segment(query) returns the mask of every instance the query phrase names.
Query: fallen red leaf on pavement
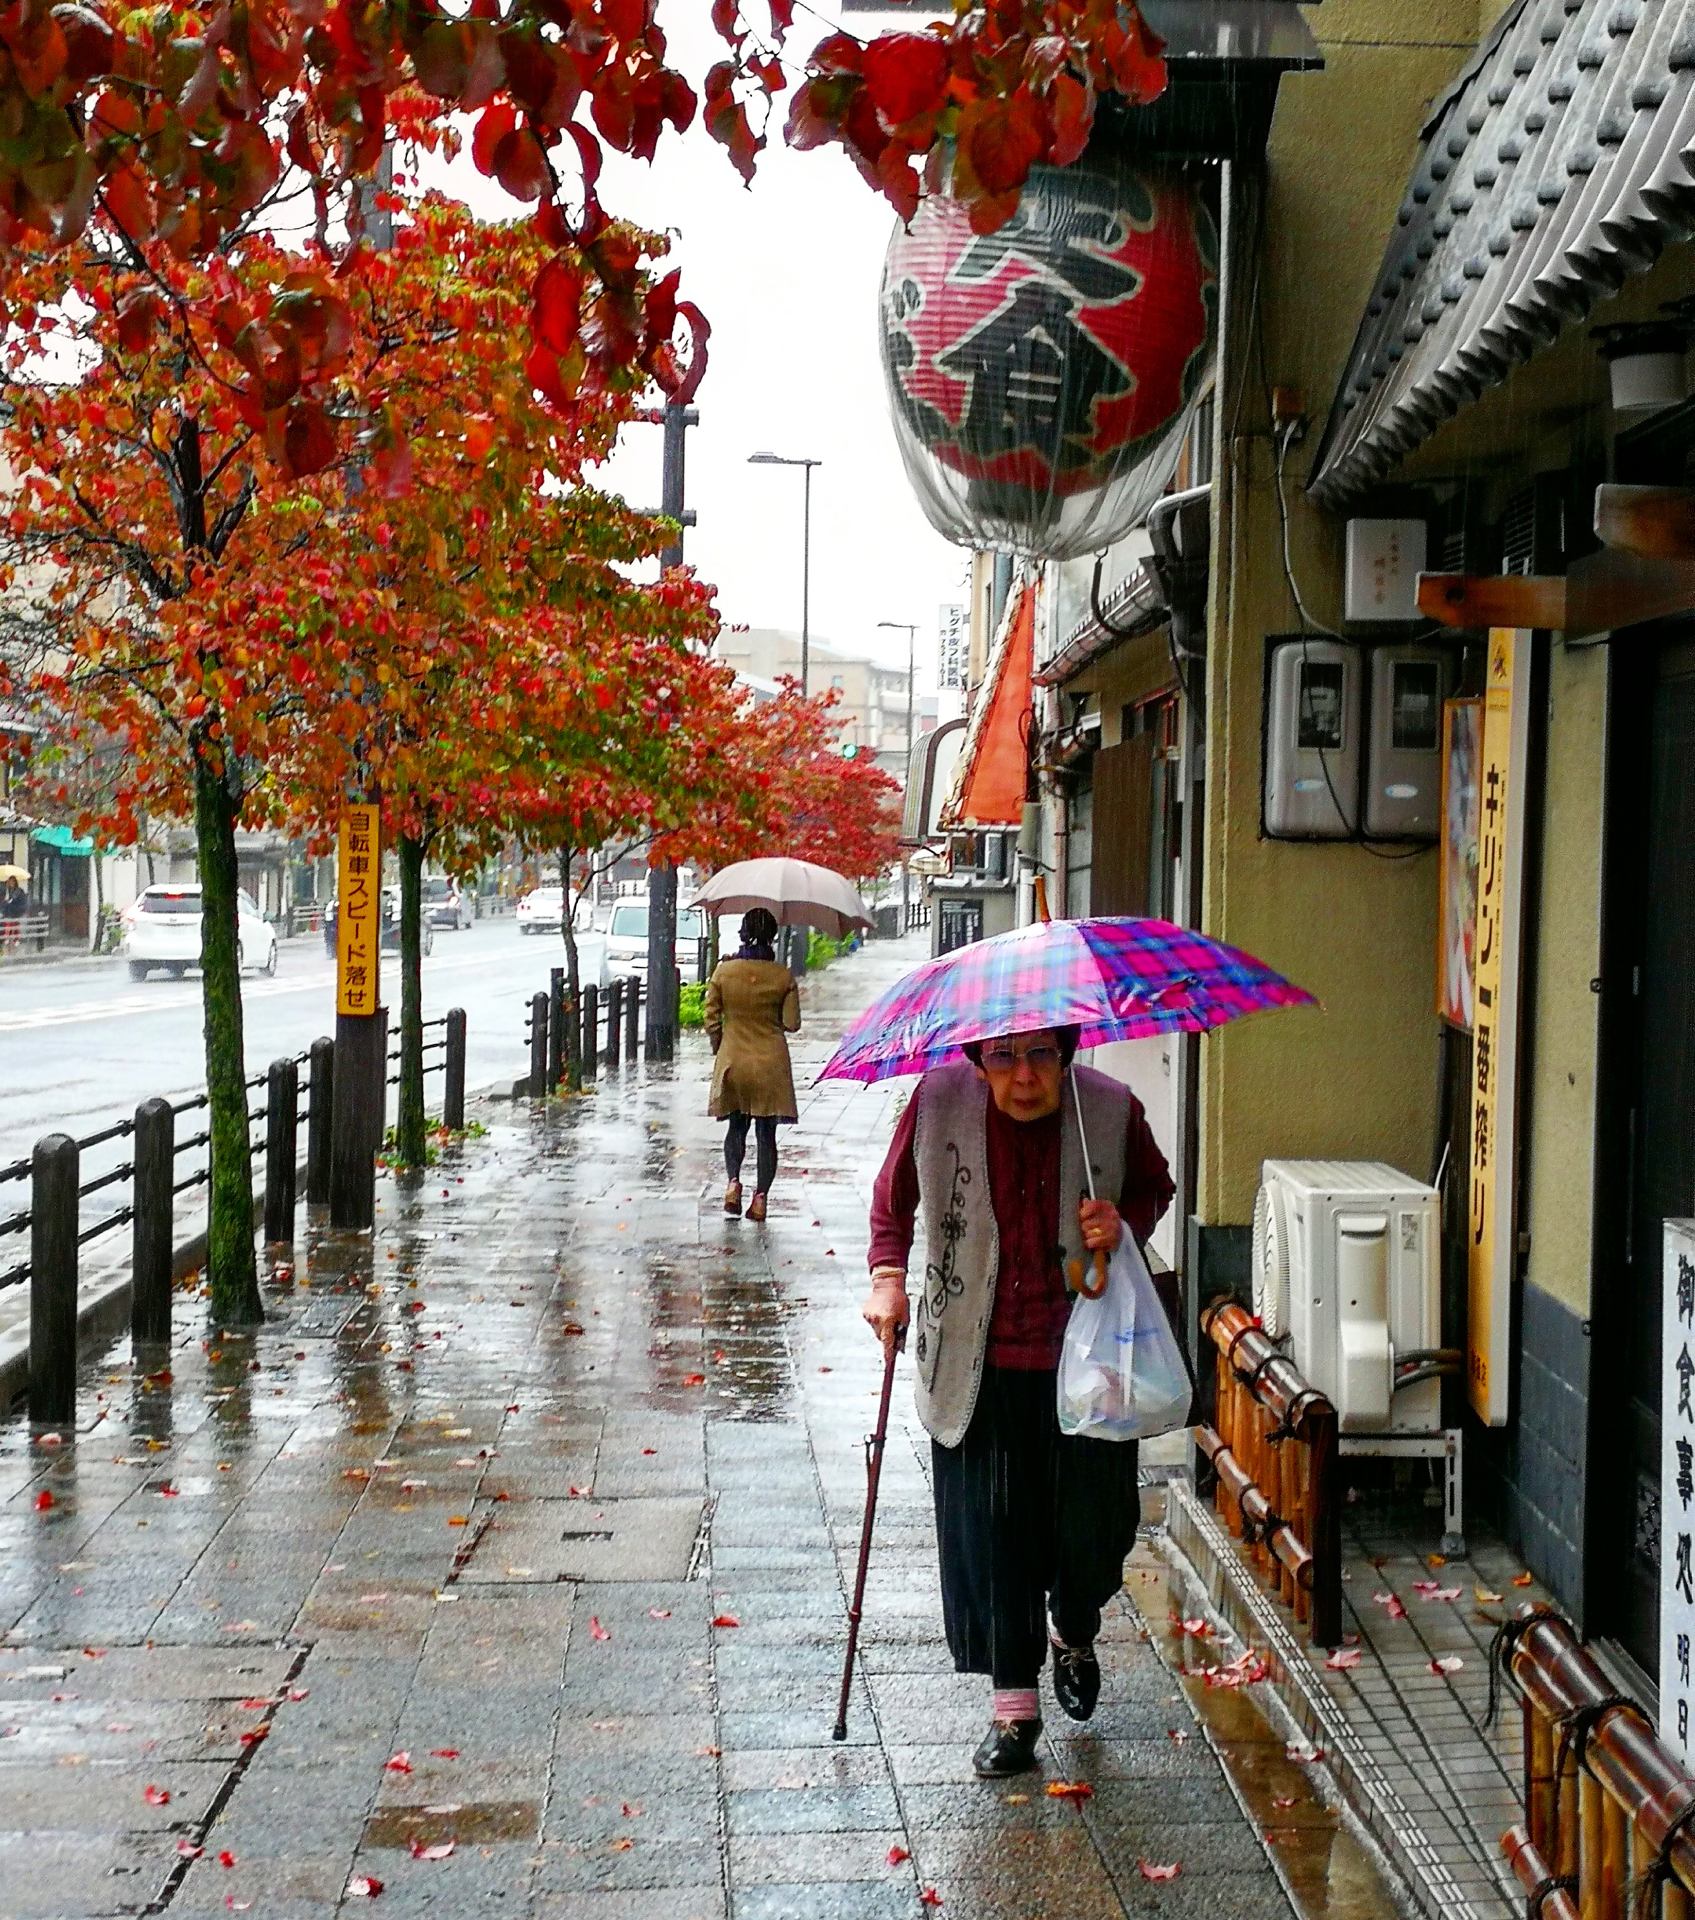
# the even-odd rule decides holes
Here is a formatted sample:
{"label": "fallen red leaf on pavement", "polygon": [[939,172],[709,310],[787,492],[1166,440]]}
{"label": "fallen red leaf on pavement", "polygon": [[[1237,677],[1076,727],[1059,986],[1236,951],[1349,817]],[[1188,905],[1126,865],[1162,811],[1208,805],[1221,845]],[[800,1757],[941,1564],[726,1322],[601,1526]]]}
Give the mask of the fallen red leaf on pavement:
{"label": "fallen red leaf on pavement", "polygon": [[643,1457],[656,1457],[658,1450],[654,1447],[643,1447],[642,1451]]}
{"label": "fallen red leaf on pavement", "polygon": [[456,1840],[427,1844],[415,1838],[410,1843],[411,1858],[429,1861],[437,1861],[450,1857],[456,1849]]}
{"label": "fallen red leaf on pavement", "polygon": [[1143,1878],[1150,1881],[1167,1881],[1175,1879],[1181,1871],[1180,1863],[1155,1864],[1144,1858],[1138,1858],[1138,1869]]}
{"label": "fallen red leaf on pavement", "polygon": [[1456,1672],[1463,1668],[1464,1662],[1459,1655],[1449,1655],[1431,1659],[1429,1669],[1432,1673],[1442,1676]]}
{"label": "fallen red leaf on pavement", "polygon": [[1287,1759],[1298,1764],[1305,1764],[1319,1761],[1324,1758],[1324,1750],[1312,1743],[1304,1740],[1288,1743],[1285,1750]]}
{"label": "fallen red leaf on pavement", "polygon": [[268,1734],[269,1729],[263,1726],[245,1731],[239,1737],[239,1744],[246,1747],[254,1746],[264,1741]]}
{"label": "fallen red leaf on pavement", "polygon": [[35,1497],[34,1505],[36,1511],[46,1511],[52,1509],[57,1503],[54,1495],[50,1490],[42,1489]]}
{"label": "fallen red leaf on pavement", "polygon": [[1515,1587],[1524,1588],[1533,1585],[1533,1576],[1527,1571],[1513,1576],[1512,1583]]}
{"label": "fallen red leaf on pavement", "polygon": [[729,1614],[721,1614],[714,1617],[711,1624],[714,1628],[732,1629],[739,1628],[741,1623],[737,1617]]}
{"label": "fallen red leaf on pavement", "polygon": [[250,1910],[253,1904],[252,1900],[237,1900],[233,1894],[227,1894],[225,1898],[226,1909],[235,1912],[244,1912]]}
{"label": "fallen red leaf on pavement", "polygon": [[1297,1803],[1296,1798],[1292,1796],[1276,1796],[1273,1800],[1274,1807],[1281,1810],[1285,1810],[1294,1807]]}
{"label": "fallen red leaf on pavement", "polygon": [[287,1697],[290,1702],[297,1703],[303,1701],[310,1696],[308,1688],[289,1687]]}
{"label": "fallen red leaf on pavement", "polygon": [[203,1854],[204,1848],[186,1839],[179,1839],[176,1844],[176,1851],[179,1856],[190,1859],[198,1858]]}
{"label": "fallen red leaf on pavement", "polygon": [[160,1485],[157,1490],[162,1497],[179,1497],[179,1489],[167,1482]]}
{"label": "fallen red leaf on pavement", "polygon": [[597,1616],[591,1616],[589,1624],[591,1636],[594,1640],[603,1642],[608,1641],[612,1638],[610,1631],[603,1626]]}
{"label": "fallen red leaf on pavement", "polygon": [[670,1609],[654,1607],[649,1609],[649,1616],[656,1620],[667,1620],[673,1617]]}
{"label": "fallen red leaf on pavement", "polygon": [[169,1790],[150,1784],[144,1787],[143,1794],[144,1801],[150,1806],[161,1807],[169,1803],[171,1796]]}
{"label": "fallen red leaf on pavement", "polygon": [[1326,1660],[1325,1665],[1328,1669],[1335,1670],[1351,1669],[1360,1666],[1362,1655],[1360,1648],[1343,1648],[1332,1652]]}
{"label": "fallen red leaf on pavement", "polygon": [[244,1699],[238,1703],[243,1710],[254,1711],[262,1711],[278,1703],[276,1699],[269,1697],[260,1697],[256,1696]]}
{"label": "fallen red leaf on pavement", "polygon": [[457,1759],[460,1755],[460,1750],[448,1746],[430,1750],[432,1757],[447,1759]]}
{"label": "fallen red leaf on pavement", "polygon": [[409,1750],[401,1750],[392,1755],[385,1763],[385,1769],[400,1774],[410,1774],[413,1770]]}
{"label": "fallen red leaf on pavement", "polygon": [[611,1844],[611,1850],[625,1852],[633,1850],[634,1841],[626,1837],[614,1840]]}
{"label": "fallen red leaf on pavement", "polygon": [[92,1647],[83,1647],[82,1652],[84,1657],[93,1660],[105,1658],[105,1650]]}
{"label": "fallen red leaf on pavement", "polygon": [[910,1851],[898,1845],[892,1845],[888,1851],[887,1858],[887,1864],[891,1867],[897,1866],[910,1859]]}
{"label": "fallen red leaf on pavement", "polygon": [[642,1810],[626,1801],[621,1803],[620,1808],[621,1817],[626,1818],[640,1817]]}
{"label": "fallen red leaf on pavement", "polygon": [[683,1375],[680,1384],[685,1387],[695,1387],[705,1384],[705,1377],[703,1373],[694,1372]]}
{"label": "fallen red leaf on pavement", "polygon": [[349,1878],[346,1889],[346,1897],[355,1898],[374,1898],[383,1891],[383,1881],[372,1876],[359,1874]]}
{"label": "fallen red leaf on pavement", "polygon": [[566,1321],[562,1327],[562,1333],[568,1337],[579,1337],[585,1335],[585,1329],[583,1325],[574,1321]]}
{"label": "fallen red leaf on pavement", "polygon": [[934,1887],[926,1887],[920,1893],[919,1897],[921,1905],[932,1908],[937,1908],[944,1904],[942,1897]]}
{"label": "fallen red leaf on pavement", "polygon": [[1069,1799],[1079,1803],[1093,1797],[1094,1789],[1091,1785],[1085,1782],[1052,1781],[1047,1784],[1046,1791],[1048,1797],[1059,1799]]}
{"label": "fallen red leaf on pavement", "polygon": [[233,1869],[237,1863],[237,1859],[233,1852],[226,1850],[221,1850],[217,1856],[218,1865],[226,1869]]}

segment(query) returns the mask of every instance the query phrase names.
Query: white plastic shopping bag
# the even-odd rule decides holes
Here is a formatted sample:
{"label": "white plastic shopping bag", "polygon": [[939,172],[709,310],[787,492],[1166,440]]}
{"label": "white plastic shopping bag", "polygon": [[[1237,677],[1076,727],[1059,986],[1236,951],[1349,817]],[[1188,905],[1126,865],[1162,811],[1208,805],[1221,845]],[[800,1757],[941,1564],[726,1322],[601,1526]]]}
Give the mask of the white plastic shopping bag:
{"label": "white plastic shopping bag", "polygon": [[1184,1356],[1161,1303],[1144,1258],[1132,1235],[1125,1231],[1110,1260],[1105,1288],[1097,1299],[1079,1296],[1072,1306],[1058,1371],[1058,1417],[1062,1433],[1116,1441],[1150,1438],[1185,1426],[1193,1392]]}

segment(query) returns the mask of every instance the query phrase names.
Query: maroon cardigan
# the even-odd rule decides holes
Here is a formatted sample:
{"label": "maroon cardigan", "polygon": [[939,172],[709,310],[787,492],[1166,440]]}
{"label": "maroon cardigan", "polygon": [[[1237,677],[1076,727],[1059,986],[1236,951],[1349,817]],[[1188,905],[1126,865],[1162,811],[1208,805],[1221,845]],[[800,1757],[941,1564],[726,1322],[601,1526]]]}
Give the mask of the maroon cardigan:
{"label": "maroon cardigan", "polygon": [[[1040,1371],[1057,1367],[1070,1305],[1059,1242],[1060,1113],[1032,1122],[1018,1122],[1002,1114],[991,1098],[987,1102],[986,1148],[989,1185],[1000,1242],[999,1274],[986,1354],[988,1365]],[[911,1249],[920,1190],[914,1148],[919,1101],[915,1095],[904,1109],[872,1193],[869,1266],[906,1268]],[[1152,1136],[1141,1105],[1132,1096],[1126,1130],[1124,1182],[1116,1206],[1139,1243],[1144,1244],[1171,1203],[1174,1191],[1167,1164]]]}

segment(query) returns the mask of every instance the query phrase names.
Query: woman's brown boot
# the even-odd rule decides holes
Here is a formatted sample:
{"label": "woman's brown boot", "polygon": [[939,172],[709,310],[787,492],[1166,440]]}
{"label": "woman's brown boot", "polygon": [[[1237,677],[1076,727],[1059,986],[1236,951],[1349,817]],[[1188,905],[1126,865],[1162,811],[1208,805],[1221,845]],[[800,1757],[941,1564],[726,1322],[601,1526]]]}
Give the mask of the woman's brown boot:
{"label": "woman's brown boot", "polygon": [[747,1206],[747,1217],[750,1221],[763,1222],[766,1217],[767,1208],[766,1193],[757,1190]]}
{"label": "woman's brown boot", "polygon": [[743,1210],[741,1182],[732,1180],[726,1188],[723,1203],[724,1212],[729,1215],[740,1216]]}

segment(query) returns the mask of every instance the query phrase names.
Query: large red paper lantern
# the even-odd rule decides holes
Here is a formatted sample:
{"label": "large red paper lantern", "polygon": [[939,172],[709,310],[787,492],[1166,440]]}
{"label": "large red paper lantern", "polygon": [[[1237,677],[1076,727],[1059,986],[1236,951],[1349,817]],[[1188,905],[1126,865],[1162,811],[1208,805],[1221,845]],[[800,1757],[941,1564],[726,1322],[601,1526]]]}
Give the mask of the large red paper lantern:
{"label": "large red paper lantern", "polygon": [[973,234],[966,210],[945,191],[926,196],[910,229],[897,228],[887,253],[881,296],[882,353],[903,460],[926,515],[945,537],[962,545],[1060,560],[1098,551],[1136,526],[1169,480],[1186,423],[1209,366],[1216,308],[1217,249],[1214,225],[1195,176],[1088,156],[1071,168],[1034,168],[1013,221],[989,236]]}

